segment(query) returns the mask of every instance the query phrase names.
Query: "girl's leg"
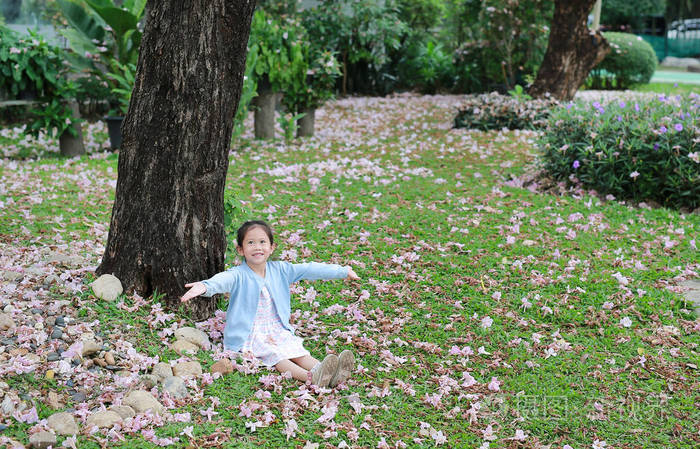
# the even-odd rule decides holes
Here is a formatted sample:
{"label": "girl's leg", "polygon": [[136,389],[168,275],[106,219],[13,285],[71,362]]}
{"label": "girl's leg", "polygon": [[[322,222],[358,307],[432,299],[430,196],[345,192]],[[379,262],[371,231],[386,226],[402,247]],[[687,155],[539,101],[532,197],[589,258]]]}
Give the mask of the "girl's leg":
{"label": "girl's leg", "polygon": [[320,362],[310,355],[306,355],[301,357],[291,359],[291,361],[306,370],[310,370]]}
{"label": "girl's leg", "polygon": [[296,363],[291,360],[282,360],[275,365],[275,367],[280,373],[290,372],[293,378],[303,382],[305,382],[310,379],[308,379],[308,375],[309,371],[303,367]]}

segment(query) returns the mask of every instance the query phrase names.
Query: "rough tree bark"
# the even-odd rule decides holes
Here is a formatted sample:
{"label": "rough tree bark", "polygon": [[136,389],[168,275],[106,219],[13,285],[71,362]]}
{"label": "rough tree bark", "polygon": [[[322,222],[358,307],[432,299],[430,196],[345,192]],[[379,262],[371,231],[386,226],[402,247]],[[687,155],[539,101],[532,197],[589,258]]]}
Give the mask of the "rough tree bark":
{"label": "rough tree bark", "polygon": [[[185,283],[208,278],[223,269],[225,246],[223,197],[233,119],[241,93],[250,25],[256,0],[153,0],[148,3],[146,23],[141,45],[133,94],[123,126],[123,141],[119,156],[116,192],[106,249],[97,274],[112,273],[121,280],[126,290],[146,296],[156,292],[164,294],[167,308],[177,308]],[[210,298],[198,298],[189,306],[195,320],[212,315],[217,304]]]}
{"label": "rough tree bark", "polygon": [[590,31],[587,26],[587,18],[596,0],[556,0],[554,14],[550,29],[548,47],[534,83],[529,92],[532,96],[541,97],[548,93],[560,100],[571,100],[592,69],[604,59],[610,48],[607,42],[599,31]]}

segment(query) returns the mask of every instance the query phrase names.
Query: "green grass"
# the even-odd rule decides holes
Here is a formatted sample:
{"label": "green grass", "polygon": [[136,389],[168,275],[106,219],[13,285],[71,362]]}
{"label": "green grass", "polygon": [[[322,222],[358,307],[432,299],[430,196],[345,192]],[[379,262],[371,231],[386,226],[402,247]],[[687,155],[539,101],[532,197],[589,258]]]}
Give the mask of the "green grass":
{"label": "green grass", "polygon": [[[459,100],[453,97],[353,100],[331,104],[317,126],[331,129],[326,138],[289,144],[241,139],[229,170],[227,188],[241,205],[237,218],[268,218],[275,227],[278,253],[294,248],[302,260],[351,263],[362,279],[358,284],[331,282],[301,283],[303,293],[292,296],[295,323],[314,357],[352,347],[365,370],[355,375],[347,390],[298,399],[298,382],[283,380],[279,389],[265,389],[259,378],[271,372],[234,373],[200,386],[204,394],[180,405],[174,411],[191,413],[191,423],[167,422],[155,428],[156,436],[181,438],[173,447],[303,447],[309,442],[336,448],[343,441],[356,447],[378,447],[382,437],[391,448],[400,441],[412,448],[437,446],[429,431],[420,431],[424,422],[447,437],[446,447],[479,447],[490,424],[496,436],[490,447],[589,446],[598,438],[617,448],[698,446],[698,369],[698,320],[683,306],[679,294],[667,289],[685,269],[698,270],[698,253],[690,245],[700,226],[700,217],[665,209],[639,209],[589,196],[553,196],[505,185],[534,159],[533,134],[524,132],[473,132],[448,128]],[[118,160],[111,156],[67,161],[58,158],[0,162],[0,200],[6,207],[0,218],[0,248],[6,268],[40,262],[42,248],[79,254],[95,266],[106,238]],[[162,331],[185,316],[177,315],[153,326],[153,310],[147,305],[133,312],[95,299],[85,285],[80,293],[56,286],[39,298],[70,300],[79,321],[91,322],[119,353],[116,341],[128,341],[141,355],[171,362],[179,357],[165,346]],[[66,376],[45,380],[45,363],[34,373],[8,376],[5,380],[12,389],[29,396],[43,419],[56,411],[42,403],[42,394],[56,390],[67,397]],[[138,432],[124,432],[125,441],[106,442],[104,433],[78,436],[78,447],[95,448],[108,444],[117,448],[157,447]],[[31,426],[6,417],[3,435],[25,442]],[[336,404],[335,428],[317,421],[327,404]],[[263,419],[267,411],[275,420],[251,433],[244,423]],[[664,324],[677,327],[679,336],[658,339],[657,329]],[[262,405],[250,418],[239,417],[242,402]],[[285,421],[293,417],[300,428],[288,441],[284,435]],[[85,283],[92,281],[91,271],[64,271]],[[206,370],[215,361],[209,351],[196,355]],[[449,354],[452,346],[473,348],[470,357]],[[293,247],[285,239],[301,229],[302,245]],[[356,414],[347,397],[355,393],[364,407]],[[300,301],[311,286],[317,292],[314,303]],[[210,422],[199,412],[210,407],[219,413]],[[462,387],[464,372],[476,378],[477,385]],[[91,407],[99,406],[99,392],[88,391]],[[511,439],[518,429],[529,435],[523,443]],[[468,409],[479,406],[478,419],[470,424]],[[498,392],[486,387],[494,376],[501,382]],[[323,312],[336,303],[344,307],[338,314]],[[32,283],[18,287],[22,293],[39,289]],[[194,440],[179,434],[192,424]],[[613,276],[618,272],[628,280],[626,288]],[[488,329],[481,326],[485,315],[494,321]],[[625,316],[633,322],[629,329],[619,324]],[[679,243],[664,250],[665,237]],[[436,406],[425,399],[443,394]],[[270,398],[256,398],[258,390],[268,391]],[[136,299],[122,296],[126,308]],[[105,386],[114,381],[103,372]]]}
{"label": "green grass", "polygon": [[662,93],[668,95],[686,95],[691,93],[700,94],[700,85],[688,83],[675,83],[654,82],[642,85],[641,85],[634,88],[635,91],[644,92],[651,92]]}

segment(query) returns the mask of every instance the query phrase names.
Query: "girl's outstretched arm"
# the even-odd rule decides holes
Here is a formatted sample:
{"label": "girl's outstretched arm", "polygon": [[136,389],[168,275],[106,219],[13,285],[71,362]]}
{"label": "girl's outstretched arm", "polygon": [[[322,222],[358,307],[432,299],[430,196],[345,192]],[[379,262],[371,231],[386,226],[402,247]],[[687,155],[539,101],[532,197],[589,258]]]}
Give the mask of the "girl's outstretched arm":
{"label": "girl's outstretched arm", "polygon": [[351,280],[358,280],[360,279],[358,275],[356,274],[352,268],[353,267],[348,267],[348,274],[346,278],[346,279]]}
{"label": "girl's outstretched arm", "polygon": [[187,284],[184,286],[190,289],[181,297],[181,301],[183,302],[200,295],[210,297],[217,294],[230,292],[237,281],[239,276],[238,271],[235,267],[217,274],[211,278],[206,280]]}
{"label": "girl's outstretched arm", "polygon": [[207,290],[205,285],[201,282],[196,282],[185,284],[185,287],[190,288],[181,298],[181,302],[185,302],[194,297],[204,294]]}

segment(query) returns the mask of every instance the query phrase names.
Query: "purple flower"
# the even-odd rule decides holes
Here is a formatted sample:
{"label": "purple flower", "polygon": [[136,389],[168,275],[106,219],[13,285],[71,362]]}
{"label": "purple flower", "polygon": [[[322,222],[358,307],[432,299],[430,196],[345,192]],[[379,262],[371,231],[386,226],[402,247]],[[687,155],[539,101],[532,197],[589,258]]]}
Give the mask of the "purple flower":
{"label": "purple flower", "polygon": [[659,144],[657,143],[655,143],[653,147],[655,149],[653,150],[658,150],[659,148]]}
{"label": "purple flower", "polygon": [[622,100],[619,104],[620,108],[624,108],[623,109],[626,107],[626,103],[623,101]]}
{"label": "purple flower", "polygon": [[662,134],[666,133],[667,132],[667,128],[666,127],[662,125],[659,130]]}
{"label": "purple flower", "polygon": [[623,121],[623,117],[620,115],[617,116],[617,121],[621,122]]}
{"label": "purple flower", "polygon": [[636,112],[639,112],[640,110],[639,104],[637,103],[635,103],[635,107],[634,108]]}
{"label": "purple flower", "polygon": [[683,125],[680,123],[678,123],[674,125],[674,129],[679,132],[683,130]]}
{"label": "purple flower", "polygon": [[575,160],[572,165],[572,166],[574,169],[578,169],[580,166],[580,162],[577,160]]}

